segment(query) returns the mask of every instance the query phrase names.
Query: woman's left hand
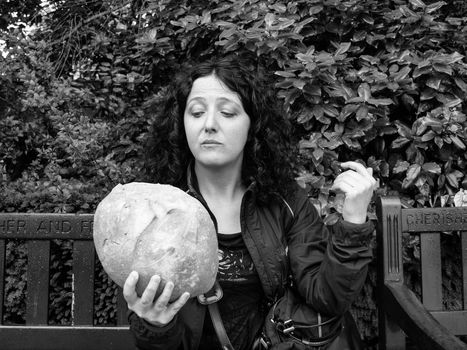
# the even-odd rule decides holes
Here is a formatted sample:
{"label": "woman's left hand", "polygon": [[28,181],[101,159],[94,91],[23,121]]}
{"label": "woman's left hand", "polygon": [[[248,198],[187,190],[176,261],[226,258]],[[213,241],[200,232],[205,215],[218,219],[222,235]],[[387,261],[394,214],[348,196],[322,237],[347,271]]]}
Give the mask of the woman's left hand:
{"label": "woman's left hand", "polygon": [[343,169],[348,169],[337,176],[331,188],[331,190],[344,192],[345,198],[342,210],[342,213],[344,220],[352,223],[360,224],[366,222],[368,206],[372,197],[374,189],[376,188],[377,184],[376,180],[372,177],[373,172],[372,168],[366,168],[360,163],[349,161],[340,164]]}

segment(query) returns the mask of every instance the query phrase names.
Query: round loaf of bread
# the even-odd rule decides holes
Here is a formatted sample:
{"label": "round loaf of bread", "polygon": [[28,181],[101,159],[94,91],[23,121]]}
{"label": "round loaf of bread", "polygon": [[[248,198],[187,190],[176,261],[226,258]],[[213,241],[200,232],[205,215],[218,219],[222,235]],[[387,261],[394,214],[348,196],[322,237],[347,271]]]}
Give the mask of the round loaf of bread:
{"label": "round loaf of bread", "polygon": [[121,287],[132,270],[139,272],[139,279],[136,288],[138,295],[142,294],[152,276],[156,274],[162,278],[156,297],[160,294],[167,281],[171,281],[175,284],[171,300],[176,300],[185,290],[193,297],[207,292],[214,284],[218,268],[217,241],[215,227],[208,212],[199,201],[176,187],[169,185],[135,182],[117,186],[99,203],[94,216],[93,237],[98,257],[105,271],[114,282]]}

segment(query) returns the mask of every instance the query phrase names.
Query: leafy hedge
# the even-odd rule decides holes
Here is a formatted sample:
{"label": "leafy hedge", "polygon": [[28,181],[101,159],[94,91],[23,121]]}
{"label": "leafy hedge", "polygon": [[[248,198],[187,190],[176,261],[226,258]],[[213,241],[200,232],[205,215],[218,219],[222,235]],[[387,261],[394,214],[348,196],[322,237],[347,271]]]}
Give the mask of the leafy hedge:
{"label": "leafy hedge", "polygon": [[[452,195],[467,187],[466,169],[467,121],[467,61],[463,55],[467,47],[467,10],[463,1],[382,0],[212,1],[119,1],[97,8],[94,1],[66,1],[42,17],[42,29],[27,37],[18,32],[3,33],[7,55],[0,59],[0,173],[1,178],[0,211],[71,212],[92,212],[101,198],[116,184],[138,180],[144,137],[153,115],[146,107],[157,103],[172,75],[186,62],[234,52],[255,57],[275,75],[277,95],[286,108],[294,125],[302,159],[297,180],[305,187],[330,222],[341,198],[329,196],[329,186],[335,175],[335,160],[356,159],[372,167],[381,184],[378,193],[400,193],[406,206],[452,205]],[[376,336],[373,269],[356,307],[362,332],[369,342]],[[407,241],[407,267],[417,263],[417,241]],[[19,284],[10,289],[12,306],[23,287]],[[105,310],[113,292],[109,290],[109,299],[99,301],[101,310]],[[8,267],[17,272],[20,268],[12,261]],[[374,218],[373,207],[368,215]]]}

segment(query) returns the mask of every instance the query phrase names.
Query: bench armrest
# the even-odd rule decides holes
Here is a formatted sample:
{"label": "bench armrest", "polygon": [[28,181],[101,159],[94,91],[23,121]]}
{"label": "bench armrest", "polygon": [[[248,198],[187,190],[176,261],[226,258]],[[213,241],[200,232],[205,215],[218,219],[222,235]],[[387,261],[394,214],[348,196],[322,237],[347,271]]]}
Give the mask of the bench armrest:
{"label": "bench armrest", "polygon": [[458,338],[452,334],[433,317],[425,308],[414,293],[402,283],[394,282],[386,282],[384,286],[383,301],[385,306],[385,310],[389,317],[401,327],[409,338],[416,339],[419,348],[447,350],[467,350],[467,345]]}

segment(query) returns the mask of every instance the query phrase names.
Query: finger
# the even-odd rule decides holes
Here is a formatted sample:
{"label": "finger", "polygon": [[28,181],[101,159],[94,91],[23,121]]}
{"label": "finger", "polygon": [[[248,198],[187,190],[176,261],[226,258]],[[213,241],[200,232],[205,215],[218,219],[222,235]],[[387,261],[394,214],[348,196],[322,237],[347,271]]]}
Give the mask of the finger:
{"label": "finger", "polygon": [[355,188],[350,184],[344,181],[340,181],[342,182],[335,183],[332,187],[331,189],[335,191],[339,191],[343,192],[346,196],[350,194],[355,191]]}
{"label": "finger", "polygon": [[348,170],[342,173],[336,177],[336,180],[343,177],[345,178],[349,177],[353,179],[354,182],[355,180],[355,184],[359,184],[370,187],[373,189],[376,187],[377,183],[376,179],[372,176],[373,169],[371,168],[367,168],[367,175],[363,176],[355,171],[351,170]]}
{"label": "finger", "polygon": [[352,170],[348,170],[338,175],[335,179],[335,181],[342,179],[346,179],[350,181],[354,181],[355,183],[359,183],[363,181],[368,181],[368,179],[367,178]]}
{"label": "finger", "polygon": [[124,284],[123,289],[123,294],[124,298],[127,302],[130,305],[135,303],[138,298],[136,291],[136,285],[139,278],[138,272],[134,271],[132,271],[127,278]]}
{"label": "finger", "polygon": [[348,189],[356,189],[358,185],[356,185],[355,181],[352,181],[351,179],[343,177],[344,178],[336,179],[334,182],[331,188],[331,190],[338,191],[343,191],[343,188]]}
{"label": "finger", "polygon": [[342,177],[336,178],[335,183],[339,184],[339,182],[343,181],[353,186],[356,192],[360,192],[373,191],[377,188],[377,181],[372,177],[366,178],[357,173],[353,171],[348,171]]}
{"label": "finger", "polygon": [[169,281],[168,281],[165,286],[162,293],[159,297],[156,302],[156,307],[160,309],[166,308],[169,303],[172,292],[174,288],[174,286],[173,282]]}
{"label": "finger", "polygon": [[351,161],[347,162],[341,163],[341,167],[348,169],[354,170],[355,171],[361,175],[366,177],[367,178],[372,178],[372,174],[369,174],[366,167],[361,164],[357,162]]}
{"label": "finger", "polygon": [[185,292],[175,301],[171,304],[169,308],[172,313],[173,311],[173,314],[176,314],[185,304],[189,299],[190,298],[190,294],[187,292]]}
{"label": "finger", "polygon": [[141,303],[145,305],[147,305],[152,304],[157,291],[161,280],[160,276],[156,275],[153,275],[155,276],[152,276],[141,297]]}

